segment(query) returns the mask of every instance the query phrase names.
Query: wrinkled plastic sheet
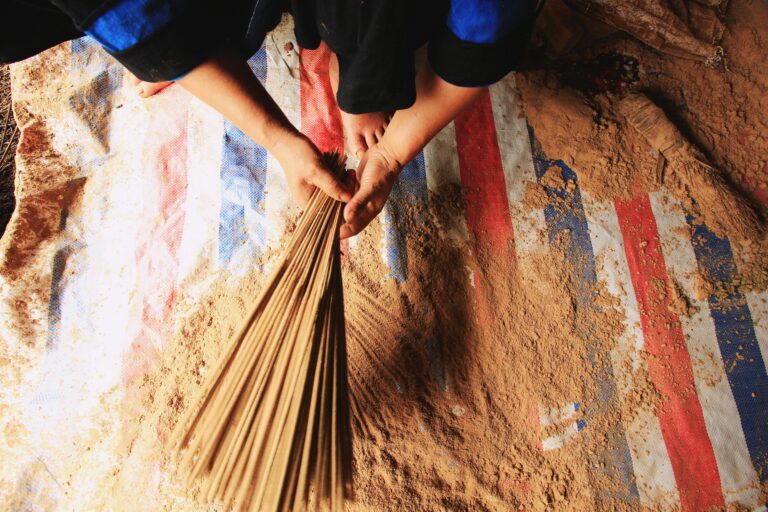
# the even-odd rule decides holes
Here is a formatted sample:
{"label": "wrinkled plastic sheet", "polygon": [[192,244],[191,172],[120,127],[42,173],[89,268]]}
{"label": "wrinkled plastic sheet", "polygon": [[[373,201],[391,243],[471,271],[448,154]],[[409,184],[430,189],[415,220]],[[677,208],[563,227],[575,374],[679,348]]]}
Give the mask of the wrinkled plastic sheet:
{"label": "wrinkled plastic sheet", "polygon": [[[276,246],[289,218],[295,213],[279,163],[216,112],[175,86],[148,100],[138,99],[120,67],[88,39],[80,39],[14,66],[15,109],[23,131],[18,153],[17,208],[2,244],[0,279],[0,328],[3,376],[0,456],[3,499],[19,510],[77,510],[95,492],[94,476],[120,466],[113,434],[121,427],[106,403],[159,357],[180,321],[195,310],[210,284],[225,272],[235,282],[250,272],[268,248]],[[702,511],[712,504],[738,502],[755,508],[768,473],[768,306],[765,292],[698,300],[693,277],[699,269],[726,283],[738,272],[730,243],[697,224],[664,192],[637,192],[633,198],[600,204],[580,190],[578,174],[555,155],[543,155],[517,104],[514,76],[507,77],[446,128],[405,168],[383,214],[381,256],[393,281],[409,280],[406,233],[400,228],[409,203],[429,204],[431,192],[448,183],[466,186],[465,211],[445,235],[464,245],[480,239],[497,248],[514,239],[514,257],[523,260],[558,240],[567,242],[577,268],[578,307],[596,307],[591,291],[599,281],[619,300],[627,325],[611,356],[611,375],[594,384],[602,405],[586,403],[578,396],[566,404],[540,404],[534,415],[539,428],[560,424],[559,434],[541,438],[541,450],[566,450],[588,431],[602,406],[633,390],[632,372],[643,367],[645,351],[667,362],[671,372],[651,372],[651,380],[670,400],[656,415],[643,411],[606,440],[607,464],[623,478],[627,503]],[[328,50],[304,51],[299,59],[290,25],[282,24],[250,60],[252,69],[294,123],[324,151],[342,147],[340,123],[325,72]],[[546,189],[551,203],[540,211],[520,208],[525,182],[537,182],[553,164],[576,186]],[[681,285],[696,311],[690,318],[670,312],[656,283],[672,279]],[[162,480],[162,468],[132,468],[153,472]],[[679,235],[692,226],[694,238]]]}

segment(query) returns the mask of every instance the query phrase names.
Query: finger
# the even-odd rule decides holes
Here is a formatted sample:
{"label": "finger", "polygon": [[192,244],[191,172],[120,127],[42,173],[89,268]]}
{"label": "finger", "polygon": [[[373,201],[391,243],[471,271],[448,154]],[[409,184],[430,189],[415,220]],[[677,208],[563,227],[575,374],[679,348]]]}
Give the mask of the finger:
{"label": "finger", "polygon": [[348,222],[349,220],[357,215],[357,211],[365,200],[366,202],[368,197],[372,191],[362,191],[361,177],[367,165],[368,159],[368,155],[366,152],[362,157],[355,173],[355,180],[357,185],[353,196],[345,207],[343,213],[344,220]]}
{"label": "finger", "polygon": [[380,127],[376,129],[374,133],[376,141],[377,142],[379,142],[382,138],[383,137],[385,128],[384,127]]}
{"label": "finger", "polygon": [[321,168],[322,170],[318,169],[312,174],[309,180],[309,183],[318,187],[329,196],[337,200],[337,201],[348,202],[353,196],[345,186],[345,184],[332,175],[328,170]]}
{"label": "finger", "polygon": [[373,132],[367,132],[365,135],[365,141],[367,146],[366,150],[371,148],[375,145],[377,141]]}
{"label": "finger", "polygon": [[367,148],[365,140],[359,133],[358,135],[354,136],[352,141],[350,143],[350,149],[351,153],[357,157],[358,159],[362,158]]}
{"label": "finger", "polygon": [[174,82],[159,82],[155,83],[151,82],[140,82],[136,87],[137,91],[141,97],[146,98],[154,95],[171,85]]}
{"label": "finger", "polygon": [[[340,233],[340,237],[345,238],[358,234],[379,214],[383,207],[384,202],[376,200],[371,200],[362,205],[358,205],[352,209],[356,212],[347,221],[343,226],[343,229]],[[348,207],[352,206],[352,202],[346,206]],[[345,218],[347,218],[346,208],[345,210]]]}
{"label": "finger", "polygon": [[349,201],[344,210],[344,218],[347,223],[355,225],[359,218],[367,218],[366,224],[371,220],[382,210],[389,193],[380,188],[366,187],[362,186]]}
{"label": "finger", "polygon": [[351,225],[345,223],[340,226],[340,228],[339,235],[341,240],[349,238],[356,235],[357,234],[353,232]]}

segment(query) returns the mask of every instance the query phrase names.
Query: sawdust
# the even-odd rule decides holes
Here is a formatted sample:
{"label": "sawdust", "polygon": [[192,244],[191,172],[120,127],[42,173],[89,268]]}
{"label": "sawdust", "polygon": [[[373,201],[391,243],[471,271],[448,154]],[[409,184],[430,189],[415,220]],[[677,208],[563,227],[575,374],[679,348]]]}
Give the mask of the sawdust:
{"label": "sawdust", "polygon": [[[575,66],[561,66],[559,71],[533,71],[519,74],[517,80],[524,102],[524,112],[546,154],[558,155],[579,173],[580,186],[598,201],[610,201],[643,190],[653,192],[663,187],[675,195],[691,215],[721,236],[728,235],[738,264],[737,287],[741,292],[768,288],[768,242],[764,221],[768,204],[768,139],[760,135],[768,131],[768,71],[765,56],[768,9],[758,3],[734,3],[726,10],[722,43],[726,56],[724,65],[712,67],[692,59],[663,58],[632,37],[606,37],[589,40],[589,45],[571,51],[569,62],[582,63]],[[628,95],[642,93],[659,107],[670,120],[653,128],[658,141],[647,140],[626,121],[620,106]],[[691,158],[672,157],[663,167],[659,162],[660,141],[672,131]],[[698,6],[688,10],[693,20],[706,18],[710,31],[721,33],[711,11]],[[624,64],[604,75],[607,63],[619,61]],[[603,63],[598,72],[588,66],[593,62]],[[535,197],[527,192],[526,201],[536,205]],[[577,17],[580,24],[596,23],[592,20]],[[635,63],[638,69],[627,72],[628,63]],[[578,85],[581,91],[568,87],[563,81]],[[649,9],[655,2],[639,2]],[[606,33],[601,29],[593,31],[599,36]]]}
{"label": "sawdust", "polygon": [[[435,225],[445,223],[451,198],[431,197],[443,213],[411,207],[407,216],[409,277],[402,285],[389,278],[377,247],[381,228],[377,221],[363,233],[344,263],[344,275],[354,436],[355,500],[349,510],[513,510],[544,510],[566,505],[581,509],[629,510],[634,507],[612,497],[627,491],[606,460],[605,445],[616,433],[616,427],[661,399],[651,383],[638,372],[635,390],[610,403],[600,403],[591,383],[611,365],[609,353],[624,328],[620,305],[602,286],[587,292],[599,307],[586,309],[575,304],[577,271],[566,244],[557,244],[553,253],[531,255],[522,261],[483,255],[440,235]],[[166,451],[165,440],[236,326],[259,287],[260,275],[254,274],[238,289],[231,289],[222,278],[194,315],[186,320],[165,355],[162,366],[135,389],[140,404],[137,428],[123,444],[128,448],[125,469],[115,477],[114,492],[137,494],[155,486],[128,469]],[[539,407],[554,407],[577,400],[583,405],[572,421],[588,418],[591,435],[571,440],[568,451],[541,451],[542,438],[565,433],[566,424],[537,429]],[[168,483],[159,495],[158,508],[167,508],[185,494],[176,484]],[[478,300],[489,300],[494,319],[473,316],[484,308],[469,306]],[[472,284],[464,268],[468,267],[482,269]]]}
{"label": "sawdust", "polygon": [[[494,252],[481,240],[461,239],[464,190],[451,185],[430,196],[430,210],[412,205],[404,216],[409,277],[403,284],[389,278],[379,248],[383,228],[378,219],[361,235],[343,263],[354,437],[354,473],[356,500],[348,510],[637,510],[641,506],[618,497],[628,493],[628,484],[615,471],[608,451],[624,425],[640,421],[645,413],[655,416],[667,399],[649,379],[647,365],[655,356],[644,351],[635,365],[617,343],[628,327],[620,302],[601,281],[585,290],[578,274],[584,263],[569,250],[569,232],[560,232],[545,253]],[[768,155],[765,52],[768,9],[758,2],[735,4],[728,12],[723,40],[728,66],[718,70],[693,60],[664,58],[629,38],[613,38],[590,48],[585,57],[612,50],[631,55],[643,65],[634,84],[611,89],[620,94],[640,90],[662,107],[685,137],[733,184],[760,204],[768,204]],[[119,466],[96,483],[113,509],[184,510],[199,508],[175,478],[167,440],[261,287],[263,274],[255,272],[233,285],[231,276],[221,275],[178,327],[159,364],[144,377],[131,383],[120,401]],[[580,188],[598,202],[630,197],[638,189],[653,191],[669,185],[656,174],[659,153],[612,108],[617,98],[573,90],[555,71],[518,73],[526,116],[546,154],[558,156],[578,172]],[[693,317],[698,311],[694,301],[705,301],[714,294],[724,300],[735,291],[764,290],[768,284],[765,241],[747,237],[731,245],[739,259],[739,277],[725,287],[699,270],[693,278],[695,297],[687,297],[678,280],[652,282],[670,318]],[[52,189],[16,213],[25,219],[14,224],[34,244],[48,243],[59,216],[59,176],[21,177],[25,194]],[[25,135],[20,151],[29,166],[43,168],[58,155],[47,145],[43,116],[18,113]],[[540,210],[552,201],[546,188],[573,189],[558,166],[551,166],[538,184],[526,183],[522,207],[527,211]],[[633,384],[605,401],[593,384],[610,372],[621,373]],[[579,419],[588,423],[588,434],[567,438],[568,450],[543,450],[544,439],[562,435]],[[581,405],[567,421],[540,427],[539,412],[577,402]],[[5,251],[4,269],[23,262],[26,244]],[[699,207],[722,210],[714,201]],[[555,211],[568,208],[555,200]],[[26,308],[19,303],[20,323]],[[268,265],[273,252],[259,262]]]}

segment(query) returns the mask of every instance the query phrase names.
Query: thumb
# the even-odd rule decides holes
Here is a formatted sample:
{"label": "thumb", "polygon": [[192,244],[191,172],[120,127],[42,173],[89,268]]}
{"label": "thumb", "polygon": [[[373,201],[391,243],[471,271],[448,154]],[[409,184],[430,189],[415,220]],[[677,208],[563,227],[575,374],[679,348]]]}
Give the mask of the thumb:
{"label": "thumb", "polygon": [[386,193],[382,198],[382,187],[371,180],[363,180],[359,188],[349,201],[344,210],[344,218],[347,223],[357,224],[362,218],[366,225],[383,207],[387,197]]}

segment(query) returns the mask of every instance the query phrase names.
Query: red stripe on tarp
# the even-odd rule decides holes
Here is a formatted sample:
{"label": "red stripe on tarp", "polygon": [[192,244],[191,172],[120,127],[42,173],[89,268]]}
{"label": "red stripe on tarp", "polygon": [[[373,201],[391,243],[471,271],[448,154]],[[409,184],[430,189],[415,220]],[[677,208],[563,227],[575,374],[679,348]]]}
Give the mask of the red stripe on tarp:
{"label": "red stripe on tarp", "polygon": [[495,254],[505,253],[513,236],[513,231],[508,202],[506,185],[497,138],[489,91],[485,90],[472,105],[459,115],[454,121],[461,179],[462,184],[466,191],[466,212],[468,225],[480,245],[489,244]]}
{"label": "red stripe on tarp", "polygon": [[340,115],[331,86],[328,71],[331,52],[323,42],[316,50],[301,49],[300,64],[301,125],[302,131],[323,152],[336,150],[342,154],[344,149],[342,124]]}
{"label": "red stripe on tarp", "polygon": [[[457,151],[459,162],[461,183],[465,190],[465,207],[468,227],[473,233],[478,255],[488,248],[493,256],[512,256],[509,250],[510,242],[513,238],[513,231],[507,196],[506,184],[498,142],[489,91],[485,89],[472,105],[454,119]],[[471,263],[478,306],[477,311],[480,323],[487,325],[493,324],[495,317],[491,312],[491,296],[490,286],[486,285],[482,268],[475,263]]]}
{"label": "red stripe on tarp", "polygon": [[137,296],[142,297],[142,316],[140,328],[124,361],[123,372],[124,380],[129,383],[144,375],[159,361],[161,350],[173,327],[170,319],[176,295],[176,281],[178,266],[178,253],[182,238],[187,182],[187,132],[189,95],[176,86],[162,93],[166,101],[151,119],[146,131],[143,150],[144,168],[140,170],[146,193],[155,195],[148,196],[144,204],[146,218],[152,220],[138,234],[136,254],[137,276]]}
{"label": "red stripe on tarp", "polygon": [[670,283],[648,194],[643,192],[630,200],[616,200],[615,207],[623,237],[628,265],[639,308],[651,380],[664,396],[664,401],[659,404],[659,422],[674,473],[683,510],[698,511],[724,506],[721,483],[714,453],[705,425],[702,408],[696,391],[692,364],[678,316],[670,310]]}
{"label": "red stripe on tarp", "polygon": [[[301,109],[301,125],[302,131],[322,152],[336,151],[344,155],[343,131],[340,112],[336,103],[329,77],[329,60],[332,53],[324,42],[316,50],[310,50],[302,49],[300,56],[300,87]],[[349,247],[347,239],[340,242],[341,253],[346,255]]]}

